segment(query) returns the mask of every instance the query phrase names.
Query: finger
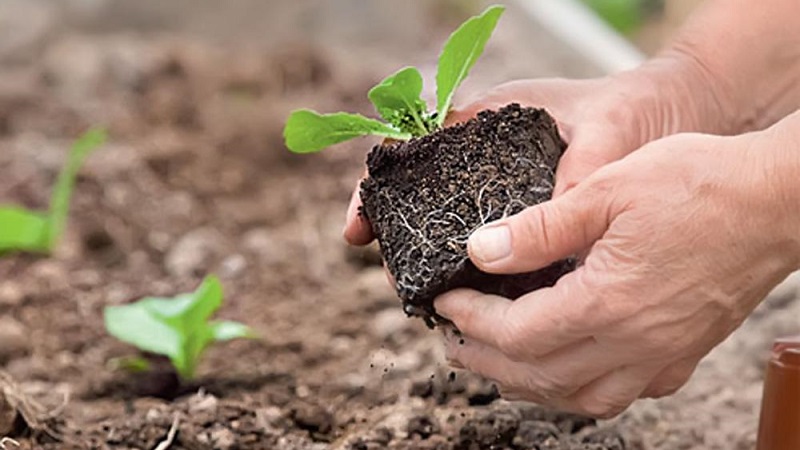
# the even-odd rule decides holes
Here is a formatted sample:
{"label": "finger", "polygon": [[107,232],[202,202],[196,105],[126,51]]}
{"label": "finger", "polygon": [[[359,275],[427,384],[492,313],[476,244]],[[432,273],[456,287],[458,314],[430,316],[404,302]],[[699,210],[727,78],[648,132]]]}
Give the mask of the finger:
{"label": "finger", "polygon": [[469,256],[478,268],[488,273],[520,273],[539,269],[589,247],[606,232],[615,213],[611,189],[600,189],[600,181],[596,181],[594,186],[585,184],[555,199],[528,208],[513,216],[493,222],[480,228],[470,236],[468,243]]}
{"label": "finger", "polygon": [[682,360],[666,368],[660,372],[640,395],[641,398],[658,398],[674,394],[688,381],[694,372],[700,359],[694,356]]}
{"label": "finger", "polygon": [[344,239],[351,245],[365,245],[371,242],[374,238],[371,225],[367,219],[358,212],[362,203],[360,197],[360,185],[361,181],[360,179],[352,194],[346,215],[346,221],[343,233]]}
{"label": "finger", "polygon": [[387,281],[392,287],[392,288],[396,288],[396,280],[394,276],[389,269],[385,261],[384,260],[383,265],[384,273],[386,277]]}
{"label": "finger", "polygon": [[602,376],[584,387],[571,396],[564,399],[555,399],[547,402],[552,406],[565,411],[605,419],[614,417],[622,412],[639,397],[660,369],[653,366],[626,366]]}
{"label": "finger", "polygon": [[600,130],[596,132],[591,129],[581,128],[581,131],[574,136],[565,152],[559,161],[556,173],[556,183],[553,195],[554,199],[573,188],[601,167],[623,156],[623,147],[615,143],[609,136],[607,131]]}
{"label": "finger", "polygon": [[[585,339],[535,361],[515,361],[493,348],[468,338],[451,338],[447,343],[447,358],[461,366],[468,368],[496,381],[508,392],[527,392],[539,399],[562,398],[570,396],[584,386],[623,365],[626,358],[619,353],[607,354],[594,339]],[[511,362],[520,364],[513,373],[507,372]]]}
{"label": "finger", "polygon": [[466,337],[456,337],[451,339],[446,339],[446,357],[451,366],[465,369],[490,379],[504,386],[519,386],[525,383],[521,379],[522,375],[528,373],[530,369],[527,364],[511,360],[492,348]]}
{"label": "finger", "polygon": [[434,306],[437,313],[452,321],[463,334],[497,349],[513,359],[522,360],[541,357],[560,348],[593,335],[612,320],[597,303],[593,289],[583,281],[585,268],[581,268],[561,278],[555,286],[537,290],[512,302],[502,297],[490,295],[467,289],[452,290],[435,299]]}

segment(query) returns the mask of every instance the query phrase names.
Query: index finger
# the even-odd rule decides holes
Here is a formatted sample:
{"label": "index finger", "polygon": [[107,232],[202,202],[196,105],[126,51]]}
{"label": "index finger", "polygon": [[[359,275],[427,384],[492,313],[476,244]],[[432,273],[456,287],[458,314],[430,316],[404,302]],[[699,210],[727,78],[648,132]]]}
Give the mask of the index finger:
{"label": "index finger", "polygon": [[583,267],[561,278],[555,286],[537,290],[512,301],[499,296],[484,294],[473,290],[461,289],[446,293],[435,300],[436,312],[452,321],[461,332],[471,338],[496,348],[514,360],[521,360],[542,357],[556,350],[591,336],[604,325],[605,317],[597,312],[593,304],[591,294],[582,281]]}
{"label": "index finger", "polygon": [[360,191],[361,179],[359,179],[351,196],[350,202],[347,209],[344,229],[342,234],[345,240],[351,245],[357,245],[359,246],[369,244],[374,238],[372,228],[369,222],[359,211],[362,204],[360,196]]}

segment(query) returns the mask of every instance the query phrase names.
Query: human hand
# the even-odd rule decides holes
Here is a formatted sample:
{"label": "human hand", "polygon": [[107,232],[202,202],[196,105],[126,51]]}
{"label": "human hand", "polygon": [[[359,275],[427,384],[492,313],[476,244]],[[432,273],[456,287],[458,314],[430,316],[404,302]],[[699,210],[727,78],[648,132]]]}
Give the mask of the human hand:
{"label": "human hand", "polygon": [[[552,287],[535,291],[514,301],[469,290],[454,290],[435,300],[436,311],[453,322],[462,334],[446,338],[448,360],[497,381],[505,398],[534,401],[568,411],[600,417],[614,417],[638,398],[670,395],[687,381],[701,358],[731,333],[778,282],[800,266],[800,214],[796,206],[800,196],[793,173],[800,168],[800,140],[771,131],[734,137],[678,135],[655,141],[620,161],[605,166],[560,197],[488,225],[471,236],[468,246],[473,263],[488,273],[518,273],[537,269],[589,247],[585,263]],[[781,150],[794,152],[793,166],[775,157]]]}
{"label": "human hand", "polygon": [[[475,116],[478,112],[488,109],[496,110],[510,103],[516,102],[526,106],[545,107],[553,116],[568,147],[560,161],[556,176],[555,196],[561,195],[597,169],[610,162],[618,160],[647,142],[683,130],[698,130],[706,128],[700,121],[695,101],[697,86],[704,85],[693,68],[694,60],[678,54],[672,54],[649,62],[636,70],[605,78],[582,80],[552,79],[515,81],[500,85],[450,113],[446,124],[463,122]],[[365,245],[374,239],[370,223],[357,212],[361,204],[358,183],[354,189],[348,209],[343,234],[346,241],[352,245]]]}

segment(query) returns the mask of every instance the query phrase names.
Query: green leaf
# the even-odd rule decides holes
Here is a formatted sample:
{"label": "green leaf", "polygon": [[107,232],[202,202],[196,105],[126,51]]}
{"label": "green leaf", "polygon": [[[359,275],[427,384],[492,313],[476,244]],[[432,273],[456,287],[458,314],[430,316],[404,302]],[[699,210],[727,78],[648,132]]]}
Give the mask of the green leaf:
{"label": "green leaf", "polygon": [[13,207],[0,207],[0,254],[12,251],[47,252],[48,248],[46,240],[48,225],[47,217],[40,213],[12,206]]}
{"label": "green leaf", "polygon": [[109,334],[122,341],[131,344],[144,351],[164,355],[171,359],[177,357],[181,354],[184,343],[184,337],[176,328],[169,325],[160,317],[152,313],[143,302],[117,306],[109,306],[105,308],[104,313],[105,326]]}
{"label": "green leaf", "polygon": [[129,305],[107,307],[105,311],[106,327],[110,334],[125,342],[135,345],[142,350],[167,356],[180,376],[187,380],[193,378],[198,363],[205,349],[215,341],[232,339],[242,337],[252,337],[249,327],[235,322],[209,322],[210,317],[221,306],[223,298],[222,285],[215,276],[209,275],[194,292],[179,295],[173,298],[147,297]]}
{"label": "green leaf", "polygon": [[222,304],[223,298],[223,291],[222,286],[217,276],[209,275],[203,281],[199,287],[194,291],[192,301],[184,313],[183,318],[184,327],[189,330],[198,328],[198,324],[205,324],[212,315],[219,309]]}
{"label": "green leaf", "polygon": [[484,48],[505,8],[501,6],[491,6],[481,15],[470,19],[461,25],[448,39],[439,58],[437,76],[437,125],[442,125],[450,108],[455,91],[467,76],[470,70],[482,53]]}
{"label": "green leaf", "polygon": [[51,199],[49,213],[49,222],[46,239],[48,249],[52,250],[55,246],[63,231],[67,219],[70,202],[78,172],[87,155],[107,141],[107,134],[104,129],[94,128],[84,133],[72,146],[66,163],[59,174]]}
{"label": "green leaf", "polygon": [[387,124],[355,114],[337,113],[323,115],[307,109],[295,110],[289,117],[284,130],[285,143],[290,150],[297,153],[308,153],[318,151],[335,144],[361,136],[370,135],[382,136],[400,140],[406,140],[412,137],[409,133],[403,132]]}
{"label": "green leaf", "polygon": [[368,96],[378,112],[385,120],[397,128],[416,136],[423,136],[429,133],[435,125],[427,123],[427,107],[425,103],[420,97],[423,86],[423,78],[415,67],[406,67],[385,79],[379,84],[369,91]]}

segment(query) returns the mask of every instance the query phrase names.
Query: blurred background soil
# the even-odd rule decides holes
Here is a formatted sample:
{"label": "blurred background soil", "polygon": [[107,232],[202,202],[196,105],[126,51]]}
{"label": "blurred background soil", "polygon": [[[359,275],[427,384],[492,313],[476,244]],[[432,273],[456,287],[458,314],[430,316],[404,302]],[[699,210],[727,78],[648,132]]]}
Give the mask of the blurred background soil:
{"label": "blurred background soil", "polygon": [[[364,93],[387,73],[406,65],[420,66],[430,85],[440,44],[456,25],[485,6],[478,1],[238,0],[228,2],[89,0],[56,1],[6,0],[0,3],[0,202],[43,208],[70,141],[89,125],[106,125],[113,139],[89,160],[79,179],[69,231],[52,258],[14,256],[0,260],[0,363],[24,393],[59,414],[47,421],[62,440],[56,442],[44,432],[18,436],[23,448],[154,448],[177,416],[180,432],[172,448],[410,448],[753,449],[763,369],[771,339],[798,330],[800,282],[796,276],[776,290],[741,329],[703,361],[691,382],[673,398],[640,402],[618,419],[595,425],[591,421],[497,400],[490,383],[446,367],[438,334],[405,317],[384,276],[376,249],[348,249],[340,238],[344,209],[373,139],[358,140],[315,156],[291,155],[282,144],[281,131],[287,112],[297,107],[372,113]],[[202,392],[169,401],[141,395],[164,380],[122,374],[109,369],[109,359],[135,352],[105,335],[101,308],[150,295],[170,295],[191,289],[210,271],[222,277],[228,299],[219,316],[251,324],[263,340],[229,343],[210,350],[201,367]],[[551,76],[589,77],[601,72],[511,8],[459,96],[463,99],[491,85],[514,78]],[[640,47],[651,53],[690,8],[689,2],[677,2],[634,34]]]}

